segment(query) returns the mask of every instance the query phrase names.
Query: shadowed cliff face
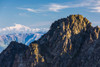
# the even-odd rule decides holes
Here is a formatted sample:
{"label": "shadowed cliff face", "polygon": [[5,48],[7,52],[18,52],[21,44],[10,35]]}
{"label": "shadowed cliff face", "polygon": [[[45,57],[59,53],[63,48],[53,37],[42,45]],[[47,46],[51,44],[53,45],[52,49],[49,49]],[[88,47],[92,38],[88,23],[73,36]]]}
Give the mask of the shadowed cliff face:
{"label": "shadowed cliff face", "polygon": [[[100,28],[98,27],[92,27],[90,22],[85,18],[81,15],[70,15],[70,16],[66,18],[60,19],[54,22],[51,26],[49,31],[45,34],[38,40],[34,42],[31,43],[27,49],[26,48],[24,53],[20,52],[19,55],[15,55],[15,59],[14,59],[12,64],[10,64],[14,67],[100,67],[100,56],[99,51],[100,53],[100,38],[99,34],[100,32]],[[0,54],[2,55],[5,53],[3,52]],[[6,64],[6,61],[3,62]],[[10,66],[8,65],[8,67],[12,67]],[[5,52],[7,51],[6,49]],[[3,58],[5,58],[4,56]],[[4,67],[3,65],[2,67]]]}
{"label": "shadowed cliff face", "polygon": [[16,55],[17,56],[19,56],[19,54],[23,54],[25,51],[26,50],[29,48],[25,45],[20,43],[18,43],[14,41],[12,41],[9,45],[0,55],[0,67],[12,67],[13,64],[15,60]]}

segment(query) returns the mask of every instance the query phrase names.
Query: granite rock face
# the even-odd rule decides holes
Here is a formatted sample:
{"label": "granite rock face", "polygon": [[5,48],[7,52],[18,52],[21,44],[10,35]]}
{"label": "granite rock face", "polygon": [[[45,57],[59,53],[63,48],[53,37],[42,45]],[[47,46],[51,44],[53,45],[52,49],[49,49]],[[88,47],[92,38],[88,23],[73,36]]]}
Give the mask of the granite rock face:
{"label": "granite rock face", "polygon": [[[56,21],[52,24],[49,31],[45,34],[38,40],[31,43],[28,47],[24,45],[23,47],[22,45],[22,49],[21,49],[17,47],[18,50],[14,49],[14,51],[16,51],[13,56],[13,53],[11,53],[11,54],[7,56],[7,54],[5,52],[11,51],[10,52],[13,50],[6,50],[11,46],[8,46],[8,48],[0,54],[0,67],[100,67],[100,34],[100,28],[98,26],[96,27],[91,26],[91,22],[90,22],[85,18],[81,15],[71,15],[66,18],[63,18]],[[15,58],[10,58],[10,56],[14,57]],[[8,66],[3,66],[4,64]],[[8,60],[11,59],[12,61]],[[16,43],[15,45],[17,46]],[[17,52],[18,51],[20,52]]]}

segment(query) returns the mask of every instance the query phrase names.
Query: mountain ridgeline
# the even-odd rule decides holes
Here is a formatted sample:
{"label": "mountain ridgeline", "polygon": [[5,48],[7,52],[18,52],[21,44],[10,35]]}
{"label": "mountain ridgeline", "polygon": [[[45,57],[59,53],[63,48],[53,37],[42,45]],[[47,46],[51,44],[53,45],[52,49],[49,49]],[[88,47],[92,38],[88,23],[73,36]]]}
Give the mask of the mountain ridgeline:
{"label": "mountain ridgeline", "polygon": [[9,46],[0,54],[0,67],[100,67],[100,33],[100,28],[98,26],[96,27],[91,26],[91,22],[87,21],[89,20],[85,18],[81,15],[71,15],[66,18],[63,18],[56,21],[52,24],[49,31],[45,34],[38,40],[33,42],[28,46],[22,45],[16,42],[11,42]]}

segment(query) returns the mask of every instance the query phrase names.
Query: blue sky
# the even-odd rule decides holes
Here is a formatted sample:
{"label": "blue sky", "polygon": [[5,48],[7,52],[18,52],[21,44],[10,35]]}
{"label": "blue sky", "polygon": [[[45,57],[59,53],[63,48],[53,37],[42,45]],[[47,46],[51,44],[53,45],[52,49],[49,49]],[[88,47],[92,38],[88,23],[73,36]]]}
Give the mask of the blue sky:
{"label": "blue sky", "polygon": [[62,18],[64,18],[70,15],[71,14],[79,14],[83,15],[83,16],[88,18],[91,23],[92,21],[93,26],[99,25],[100,27],[100,0],[0,0],[0,28],[4,28],[6,27],[13,26],[15,24],[21,24],[29,27],[38,28],[49,28],[50,24],[54,22],[56,20]]}

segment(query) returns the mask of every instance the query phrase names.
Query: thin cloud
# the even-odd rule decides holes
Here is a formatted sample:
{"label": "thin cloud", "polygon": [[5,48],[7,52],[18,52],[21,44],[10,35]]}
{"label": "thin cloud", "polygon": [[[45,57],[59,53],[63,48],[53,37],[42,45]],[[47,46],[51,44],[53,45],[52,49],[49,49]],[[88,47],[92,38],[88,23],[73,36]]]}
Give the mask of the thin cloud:
{"label": "thin cloud", "polygon": [[89,12],[96,12],[100,13],[100,1],[98,0],[96,0],[92,5],[94,6],[90,8],[92,10]]}
{"label": "thin cloud", "polygon": [[66,8],[69,8],[69,6],[65,5],[55,4],[51,4],[50,6],[49,4],[49,9],[48,7],[49,11],[60,12],[58,11]]}
{"label": "thin cloud", "polygon": [[83,3],[75,4],[71,3],[70,6],[68,3],[67,5],[61,4],[55,4],[57,3],[53,4],[50,4],[48,8],[49,11],[57,12],[61,12],[59,11],[64,9],[71,8],[75,8],[88,6],[90,5],[90,3],[82,2]]}
{"label": "thin cloud", "polygon": [[42,7],[38,9],[26,8],[17,8],[23,10],[24,10],[35,13],[48,12],[59,12],[64,9],[71,8],[75,8],[80,7],[89,6],[90,4],[91,3],[82,2],[84,3],[75,4],[71,3],[70,5],[68,4],[69,5],[61,4],[54,3],[46,5],[45,5]]}
{"label": "thin cloud", "polygon": [[25,10],[30,12],[37,13],[38,11],[34,9],[30,8],[19,8],[17,9]]}
{"label": "thin cloud", "polygon": [[[35,13],[49,12],[59,12],[64,9],[71,8],[75,8],[84,7],[88,9],[92,9],[88,12],[100,12],[100,1],[98,0],[90,0],[92,1],[88,0],[86,0],[79,3],[74,4],[76,3],[69,3],[71,4],[65,3],[58,3],[60,4],[54,3],[50,3],[52,4],[45,5],[42,7],[38,9],[26,8],[17,8],[19,9],[24,10]],[[66,4],[67,4],[67,5],[66,6]]]}
{"label": "thin cloud", "polygon": [[100,0],[85,0],[79,3],[75,3],[77,4],[71,3],[69,4],[65,3],[68,5],[62,4],[50,4],[49,7],[49,11],[59,12],[61,10],[69,8],[75,8],[84,7],[88,9],[92,9],[88,12],[99,12],[100,14]]}
{"label": "thin cloud", "polygon": [[90,12],[99,12],[100,14],[100,6],[97,6],[95,7],[90,8],[93,10]]}

